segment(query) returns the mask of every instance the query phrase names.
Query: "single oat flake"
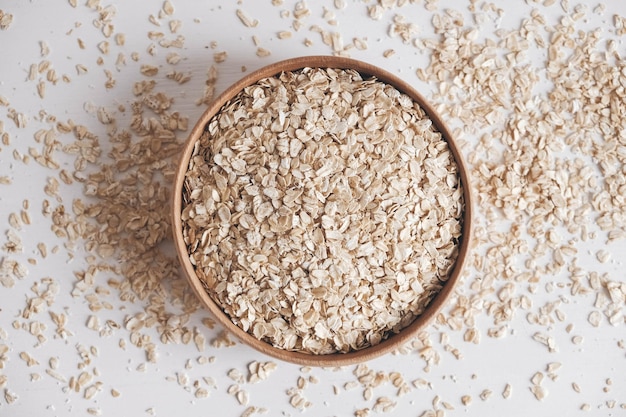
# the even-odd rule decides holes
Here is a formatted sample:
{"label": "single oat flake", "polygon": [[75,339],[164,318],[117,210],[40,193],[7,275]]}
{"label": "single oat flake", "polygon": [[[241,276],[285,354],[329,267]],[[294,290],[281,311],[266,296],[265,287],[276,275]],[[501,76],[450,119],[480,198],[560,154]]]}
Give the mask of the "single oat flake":
{"label": "single oat flake", "polygon": [[13,15],[9,13],[7,13],[0,9],[0,30],[8,30],[13,21]]}
{"label": "single oat flake", "polygon": [[192,265],[210,295],[236,325],[257,338],[282,349],[321,354],[356,350],[377,344],[408,325],[421,314],[448,277],[457,257],[464,203],[456,164],[446,141],[420,106],[391,86],[374,79],[363,79],[357,71],[310,68],[260,80],[230,100],[209,122],[194,148],[185,178],[182,209],[183,234]]}

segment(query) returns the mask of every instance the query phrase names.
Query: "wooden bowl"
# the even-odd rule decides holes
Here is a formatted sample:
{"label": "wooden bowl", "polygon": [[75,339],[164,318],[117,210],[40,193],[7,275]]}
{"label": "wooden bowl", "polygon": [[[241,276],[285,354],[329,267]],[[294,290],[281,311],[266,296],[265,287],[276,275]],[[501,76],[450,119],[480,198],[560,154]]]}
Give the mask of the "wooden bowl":
{"label": "wooden bowl", "polygon": [[[224,91],[206,110],[195,125],[184,147],[177,170],[173,189],[172,226],[175,247],[186,277],[202,303],[228,331],[246,344],[263,353],[282,360],[302,365],[331,367],[348,365],[367,361],[396,349],[412,339],[429,324],[450,297],[461,274],[468,255],[472,231],[472,202],[469,179],[465,163],[453,138],[445,124],[429,103],[409,84],[390,73],[367,63],[342,57],[322,56],[309,56],[284,60],[264,67],[247,75]],[[222,107],[226,102],[235,96],[244,88],[264,78],[274,76],[284,71],[295,71],[306,67],[319,68],[354,69],[364,76],[375,76],[378,80],[388,84],[409,96],[422,107],[447,142],[457,165],[464,198],[464,211],[462,221],[462,233],[457,259],[447,281],[441,290],[431,301],[424,312],[405,328],[376,345],[352,352],[317,355],[284,350],[256,338],[233,323],[206,291],[197,275],[190,261],[187,247],[183,239],[183,227],[181,217],[183,184],[195,143],[202,134],[207,123]]]}

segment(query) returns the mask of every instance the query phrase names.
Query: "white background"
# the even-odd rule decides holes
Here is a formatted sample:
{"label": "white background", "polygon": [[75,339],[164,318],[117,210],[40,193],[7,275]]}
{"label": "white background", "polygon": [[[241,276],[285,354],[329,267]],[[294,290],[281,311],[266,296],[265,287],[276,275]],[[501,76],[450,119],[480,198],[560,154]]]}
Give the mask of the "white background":
{"label": "white background", "polygon": [[[69,251],[50,229],[50,220],[41,215],[46,181],[58,173],[34,163],[25,164],[13,158],[14,149],[27,155],[37,130],[52,126],[42,118],[42,111],[63,121],[70,119],[98,135],[103,149],[107,148],[106,128],[98,121],[93,108],[131,107],[133,83],[146,78],[139,71],[139,64],[158,65],[157,89],[174,98],[173,108],[189,118],[191,126],[204,109],[194,103],[202,96],[207,69],[214,64],[218,70],[217,93],[241,76],[244,65],[247,72],[284,58],[333,52],[310,27],[314,24],[341,34],[345,45],[356,37],[367,39],[367,50],[350,49],[350,56],[378,65],[409,81],[427,96],[438,89],[438,84],[421,82],[414,71],[427,65],[430,55],[388,33],[391,20],[399,13],[419,28],[412,38],[436,38],[430,19],[450,7],[464,13],[466,26],[475,25],[466,2],[440,1],[431,12],[423,1],[386,11],[379,21],[369,18],[367,8],[376,2],[350,1],[339,11],[331,1],[307,2],[311,13],[297,33],[292,27],[293,17],[281,17],[281,11],[294,11],[295,1],[275,6],[268,0],[234,2],[173,0],[174,14],[163,18],[161,28],[149,22],[149,15],[158,15],[162,1],[102,2],[101,6],[115,5],[114,32],[125,34],[126,44],[120,47],[110,38],[111,52],[103,56],[96,46],[106,38],[93,24],[98,14],[81,0],[76,8],[65,0],[1,1],[0,9],[15,16],[9,28],[0,32],[0,93],[10,104],[0,108],[0,119],[10,136],[10,146],[0,145],[0,175],[11,178],[11,185],[0,185],[0,229],[9,230],[8,214],[21,211],[23,199],[29,199],[32,224],[17,232],[25,246],[21,254],[0,253],[0,258],[16,259],[28,268],[28,274],[11,288],[0,286],[0,344],[8,347],[0,374],[7,377],[0,391],[0,417],[86,415],[88,409],[108,416],[175,415],[198,416],[239,416],[246,408],[226,391],[235,382],[226,375],[233,368],[246,375],[249,362],[271,360],[242,345],[228,348],[208,346],[200,353],[193,344],[161,344],[157,328],[148,329],[159,355],[157,363],[146,363],[145,353],[131,344],[123,322],[128,315],[143,311],[144,302],[122,302],[114,289],[104,298],[114,309],[97,313],[102,321],[109,318],[122,326],[105,337],[85,326],[92,313],[83,296],[71,296],[76,280],[74,273],[87,267],[81,245]],[[528,285],[518,285],[518,291],[531,297],[535,314],[545,303],[560,300],[565,319],[544,327],[528,323],[525,310],[516,313],[503,338],[495,339],[486,335],[494,320],[483,312],[477,314],[477,327],[483,336],[478,344],[463,342],[464,333],[433,325],[427,330],[442,360],[427,371],[418,352],[385,356],[366,364],[376,372],[399,371],[412,389],[399,398],[390,381],[374,389],[372,400],[364,400],[362,385],[346,391],[345,384],[356,379],[353,368],[308,370],[282,362],[265,382],[240,385],[251,396],[249,405],[266,408],[269,416],[296,416],[303,413],[290,405],[288,391],[297,385],[298,377],[314,375],[319,382],[309,383],[300,393],[313,404],[303,414],[311,416],[347,416],[362,408],[373,408],[376,398],[386,395],[398,404],[385,415],[418,416],[434,407],[447,415],[515,416],[582,415],[626,415],[626,359],[624,323],[611,327],[605,318],[599,327],[592,327],[587,319],[594,306],[595,295],[570,297],[567,289],[551,289],[550,283],[569,283],[566,271],[556,276],[543,276],[532,294]],[[595,241],[577,242],[579,267],[610,274],[611,279],[624,282],[623,241],[606,246],[601,233]],[[550,6],[520,1],[501,2],[502,17],[488,11],[479,36],[489,38],[497,28],[515,30],[534,7],[553,25],[566,13],[558,2]],[[80,374],[78,345],[99,350],[87,368],[102,383],[100,392],[89,400],[46,373],[51,357],[59,358],[58,372],[69,379]],[[615,1],[602,13],[594,12],[595,3],[589,5],[585,18],[576,23],[579,29],[603,28],[601,36],[617,39],[619,51],[624,51],[623,39],[616,35],[613,14],[626,14],[624,3]],[[157,46],[154,57],[147,51],[152,43],[146,32],[159,31],[173,39],[166,22],[179,19],[185,47],[176,50],[184,59],[174,67],[166,62],[167,49]],[[66,73],[71,81],[48,84],[44,100],[37,95],[36,82],[28,80],[30,66],[42,61],[39,42],[44,40],[51,50],[48,58],[59,76]],[[21,316],[34,285],[46,277],[54,278],[60,288],[50,305],[30,320]],[[57,337],[48,311],[65,312],[72,335],[65,339]],[[193,313],[187,326],[199,328],[209,342],[216,338],[221,329],[208,329],[200,323],[206,313],[200,310]],[[63,185],[58,193],[68,209],[73,199],[84,196],[81,184]],[[534,373],[542,371],[548,396],[539,402],[530,391]],[[46,342],[41,344],[22,326],[34,321],[44,323]],[[538,331],[554,337],[559,351],[552,352],[531,337]],[[191,81],[181,86],[164,76],[173,69],[191,74]],[[528,61],[536,63],[540,77],[546,50],[531,48]],[[255,28],[244,27],[234,12],[238,7],[260,23]],[[474,294],[469,285],[479,277],[470,269],[458,292],[470,296]],[[61,248],[43,260],[36,248],[37,241]],[[10,108],[28,117],[27,127],[19,128],[8,116]],[[440,342],[442,333],[448,333],[449,343],[460,350],[463,359],[456,359]],[[194,398],[194,380],[211,392],[207,399]],[[601,265],[594,256],[601,247],[612,253],[611,261]],[[257,58],[253,35],[272,55]],[[104,69],[112,71],[116,87],[106,90]],[[227,61],[215,65],[212,53],[227,50]],[[546,373],[548,363],[561,363],[553,381]],[[19,354],[27,351],[40,364],[29,367]],[[56,153],[63,166],[71,172],[72,157]],[[410,382],[423,378],[432,384],[426,389],[415,388]],[[128,126],[130,111],[117,114],[117,123]],[[324,7],[335,14],[337,26],[324,19]],[[277,31],[292,30],[293,38],[278,40]],[[466,134],[468,153],[479,137]],[[501,395],[507,382],[513,389],[508,400]],[[214,363],[198,364],[199,356],[214,357]],[[119,53],[126,55],[127,65],[115,65]],[[78,76],[75,65],[84,64],[89,72]],[[189,377],[186,387],[175,380],[178,374]],[[100,274],[98,285],[106,286],[110,275]],[[217,387],[209,387],[201,378],[212,377]],[[464,394],[473,397],[469,406],[461,403]],[[584,337],[581,345],[571,342],[575,334]],[[484,400],[478,396],[486,389],[493,394]],[[396,53],[386,59],[382,53],[391,48]],[[445,410],[440,401],[446,401],[455,410]],[[111,395],[111,388],[122,393],[117,399]],[[37,265],[28,264],[27,258],[37,258]],[[131,59],[132,52],[139,54],[138,63]],[[574,382],[580,386],[580,394],[571,387]],[[119,347],[120,340],[126,340],[126,350]],[[78,47],[79,38],[85,43],[85,50]],[[580,410],[587,403],[591,411]],[[33,373],[42,376],[33,382]],[[308,37],[313,45],[303,45]]]}

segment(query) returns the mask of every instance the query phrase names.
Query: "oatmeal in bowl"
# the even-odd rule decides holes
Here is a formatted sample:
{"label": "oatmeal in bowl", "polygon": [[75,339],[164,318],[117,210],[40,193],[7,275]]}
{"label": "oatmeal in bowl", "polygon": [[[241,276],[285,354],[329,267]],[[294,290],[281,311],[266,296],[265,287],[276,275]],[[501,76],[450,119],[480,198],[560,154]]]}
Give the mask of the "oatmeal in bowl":
{"label": "oatmeal in bowl", "polygon": [[380,69],[359,61],[338,57],[302,57],[279,62],[252,73],[225,91],[206,111],[194,128],[184,149],[175,182],[173,212],[174,241],[185,273],[202,302],[232,334],[256,349],[283,360],[308,365],[332,366],[364,361],[399,347],[427,325],[451,294],[467,256],[471,232],[471,204],[467,174],[459,150],[444,124],[423,98],[405,82]]}

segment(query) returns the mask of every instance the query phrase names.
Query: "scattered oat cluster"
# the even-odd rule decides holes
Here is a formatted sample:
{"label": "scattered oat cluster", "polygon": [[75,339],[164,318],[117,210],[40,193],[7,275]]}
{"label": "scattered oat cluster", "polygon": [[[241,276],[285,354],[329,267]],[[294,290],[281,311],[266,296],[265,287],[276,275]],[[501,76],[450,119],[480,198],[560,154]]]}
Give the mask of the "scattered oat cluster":
{"label": "scattered oat cluster", "polygon": [[410,324],[425,308],[444,283],[456,259],[462,229],[463,197],[455,161],[445,140],[418,104],[388,84],[372,79],[363,79],[355,70],[307,69],[264,79],[248,87],[225,104],[209,122],[193,152],[185,178],[182,215],[184,239],[197,274],[212,297],[239,327],[276,347],[318,354],[356,350],[376,344]]}
{"label": "scattered oat cluster", "polygon": [[[626,12],[615,3],[533,0],[514,2],[418,0],[321,1],[195,2],[172,0],[143,2],[141,10],[100,0],[10,3],[0,9],[1,72],[0,107],[0,415],[167,415],[177,413],[204,415],[217,403],[236,415],[350,414],[361,417],[381,414],[435,416],[505,413],[522,403],[530,414],[619,415],[626,410],[626,341],[625,337],[626,289],[622,256],[626,234],[626,72],[625,55]],[[170,244],[169,193],[178,153],[192,123],[232,77],[280,58],[308,54],[347,55],[400,70],[400,76],[424,92],[450,126],[472,171],[472,191],[476,197],[476,239],[469,264],[453,300],[432,326],[394,354],[360,366],[337,369],[309,369],[265,360],[236,342],[202,311],[179,270]],[[272,202],[292,198],[290,207],[322,209],[316,187],[331,187],[331,181],[316,185],[300,165],[301,182],[310,181],[309,195],[283,189],[277,174],[247,191],[261,203],[244,218],[248,226],[260,229],[249,238],[262,243],[261,224],[284,227],[295,212],[275,210]],[[248,158],[263,153],[231,146],[214,181],[220,199],[246,171]],[[305,288],[309,297],[299,312],[315,315],[315,297],[328,297],[329,289],[306,281],[333,273],[321,259],[292,293]],[[406,223],[407,211],[371,202],[378,214],[370,220]],[[337,219],[342,201],[324,201],[330,237],[343,226]],[[260,271],[276,262],[276,255],[253,254],[239,265]],[[331,176],[338,164],[351,162],[338,151],[348,143],[332,141],[340,158],[313,168]],[[294,136],[294,156],[315,151],[316,140]],[[321,109],[316,123],[331,123],[339,108]],[[394,152],[392,147],[363,144],[363,159],[375,152]],[[199,241],[200,246],[230,232],[221,225]],[[412,177],[420,175],[409,165],[392,164],[384,166]],[[217,218],[231,219],[242,210],[214,207]],[[399,175],[392,188],[399,196],[411,189]],[[275,150],[291,157],[291,142],[274,143]],[[382,250],[373,241],[357,247],[373,255]],[[328,321],[312,331],[325,335],[336,325]],[[34,31],[44,14],[50,31]],[[383,285],[411,285],[405,272],[406,283],[388,282],[372,274]],[[406,253],[398,231],[398,255]],[[381,122],[372,117],[364,131]],[[257,128],[242,137],[256,139]],[[306,122],[306,111],[292,121]],[[258,335],[274,331],[260,325]],[[281,163],[268,167],[280,174]],[[359,185],[347,181],[346,192]]]}

